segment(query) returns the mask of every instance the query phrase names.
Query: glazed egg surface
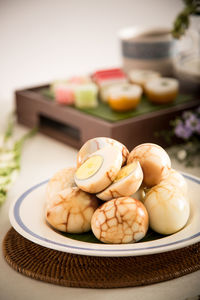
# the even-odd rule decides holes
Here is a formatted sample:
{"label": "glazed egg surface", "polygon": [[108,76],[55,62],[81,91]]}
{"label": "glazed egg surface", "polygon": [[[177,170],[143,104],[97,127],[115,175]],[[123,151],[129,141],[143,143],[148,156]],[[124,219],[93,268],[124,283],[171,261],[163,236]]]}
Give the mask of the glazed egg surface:
{"label": "glazed egg surface", "polygon": [[148,215],[146,210],[143,204],[138,200],[134,199],[130,197],[120,197],[122,198],[113,199],[105,203],[94,212],[91,223],[93,234],[100,240],[105,243],[112,243],[116,244],[134,242],[141,240],[145,235],[148,229]]}
{"label": "glazed egg surface", "polygon": [[182,174],[181,174],[177,171],[173,169],[171,169],[167,178],[160,182],[163,184],[168,183],[169,183],[175,187],[175,188],[179,188],[180,192],[184,194],[182,195],[187,195],[188,187],[187,188],[187,183]]}
{"label": "glazed egg surface", "polygon": [[169,172],[171,168],[171,162],[169,157],[167,153],[163,148],[158,145],[150,143],[147,143],[136,146],[130,153],[128,157],[127,164],[131,163],[132,161],[136,159],[139,161],[142,168],[144,177],[143,182],[144,186],[149,187],[151,187],[158,184],[169,175]]}
{"label": "glazed egg surface", "polygon": [[117,141],[113,139],[105,137],[98,137],[89,140],[82,146],[78,153],[77,160],[77,167],[78,167],[86,160],[87,160],[90,155],[99,150],[107,146],[114,146],[118,148],[121,152],[123,163],[123,164],[126,162],[129,152],[127,148],[124,145]]}
{"label": "glazed egg surface", "polygon": [[142,182],[143,178],[143,173],[140,165],[138,161],[134,161],[134,162],[130,164],[123,167],[122,168],[119,172],[113,183],[109,186],[103,191],[101,193],[97,194],[97,197],[104,201],[111,200],[111,199],[125,196],[129,196],[135,193],[139,188]]}
{"label": "glazed egg surface", "polygon": [[47,199],[54,199],[54,197],[57,193],[66,188],[76,186],[74,179],[75,170],[77,169],[73,168],[66,168],[61,170],[60,170],[51,178],[47,184],[46,193]]}
{"label": "glazed egg surface", "polygon": [[149,216],[150,223],[150,227],[155,231],[162,234],[172,234],[184,227],[189,217],[190,210],[189,203],[188,199],[181,193],[179,189],[172,184],[167,182],[164,182],[152,188],[146,195],[144,200],[144,204],[148,212]]}
{"label": "glazed egg surface", "polygon": [[61,231],[71,233],[81,233],[89,231],[91,228],[91,219],[94,212],[97,208],[99,204],[97,199],[94,195],[88,194],[76,187],[72,187],[63,190],[55,195],[54,200],[47,203],[45,213],[47,222],[54,228]]}
{"label": "glazed egg surface", "polygon": [[111,184],[115,179],[117,175],[121,168],[122,162],[122,157],[121,152],[118,147],[111,146],[107,146],[95,152],[76,170],[75,175],[75,181],[78,187],[84,191],[91,193],[97,193],[103,190]]}

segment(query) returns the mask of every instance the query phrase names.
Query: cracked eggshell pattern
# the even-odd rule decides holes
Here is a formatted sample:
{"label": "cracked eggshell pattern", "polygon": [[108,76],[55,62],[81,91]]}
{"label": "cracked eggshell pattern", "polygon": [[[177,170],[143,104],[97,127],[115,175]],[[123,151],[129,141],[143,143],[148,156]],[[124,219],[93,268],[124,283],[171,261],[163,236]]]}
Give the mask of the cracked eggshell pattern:
{"label": "cracked eggshell pattern", "polygon": [[171,169],[167,178],[160,182],[162,183],[159,184],[163,184],[168,183],[174,186],[175,188],[179,189],[182,194],[183,192],[183,195],[187,196],[188,188],[187,183],[183,176],[177,171],[173,169]]}
{"label": "cracked eggshell pattern", "polygon": [[121,168],[122,162],[122,158],[121,151],[116,147],[111,146],[107,146],[95,152],[91,155],[89,157],[95,156],[99,156],[98,155],[103,157],[103,161],[101,166],[96,172],[96,173],[89,177],[85,179],[78,179],[75,172],[75,181],[78,187],[84,191],[91,193],[98,193],[100,192],[109,186],[115,179],[117,175]]}
{"label": "cracked eggshell pattern", "polygon": [[[168,184],[172,185],[174,188],[179,189],[179,192],[185,196],[187,197],[188,201],[189,201],[188,197],[187,196],[188,188],[187,183],[183,176],[177,171],[175,169],[171,169],[167,178],[161,181],[158,185],[163,184],[163,185]],[[139,190],[139,200],[143,202],[144,202],[145,196],[151,189],[152,188],[146,188],[142,186]]]}
{"label": "cracked eggshell pattern", "polygon": [[122,160],[124,165],[126,161],[129,153],[128,149],[122,144],[119,142],[113,139],[105,137],[98,137],[89,140],[85,143],[79,151],[78,153],[77,160],[77,167],[79,167],[83,162],[87,160],[90,155],[99,150],[105,147],[110,145],[111,146],[117,147],[121,152],[122,154]]}
{"label": "cracked eggshell pattern", "polygon": [[150,227],[155,231],[162,234],[172,234],[183,228],[187,222],[190,212],[190,208],[188,199],[181,193],[179,188],[175,188],[174,184],[166,182],[161,183],[150,190],[146,195],[144,200],[144,204],[148,212],[149,216],[150,223]]}
{"label": "cracked eggshell pattern", "polygon": [[76,187],[73,187],[62,190],[55,195],[54,200],[47,202],[45,212],[46,219],[51,226],[56,229],[64,232],[73,233],[81,233],[89,231],[91,228],[91,219],[94,212],[97,208],[99,203],[97,198],[93,195],[88,194]]}
{"label": "cracked eggshell pattern", "polygon": [[143,181],[143,185],[149,187],[151,187],[158,184],[169,175],[169,172],[171,168],[171,163],[170,159],[168,155],[164,149],[158,145],[150,143],[146,143],[138,146],[133,149],[130,153],[128,157],[127,164],[131,163],[132,161],[136,159],[139,161],[142,168],[144,177]]}
{"label": "cracked eggshell pattern", "polygon": [[143,178],[143,173],[140,165],[138,161],[135,162],[135,167],[131,173],[125,177],[116,182],[115,182],[109,186],[103,191],[96,196],[102,200],[106,201],[110,200],[114,198],[117,198],[125,196],[130,196],[136,192],[139,188],[142,182]]}
{"label": "cracked eggshell pattern", "polygon": [[67,188],[75,186],[74,175],[76,169],[72,167],[73,168],[66,168],[58,171],[49,181],[47,185],[46,192],[46,196],[47,200],[54,199],[55,195],[62,190]]}
{"label": "cracked eggshell pattern", "polygon": [[96,210],[92,218],[91,224],[94,235],[100,240],[105,243],[109,243],[118,244],[125,243],[134,242],[138,241],[144,237],[148,229],[148,214],[143,204],[138,200],[134,199],[130,197],[123,197],[111,200],[105,203],[100,207]]}

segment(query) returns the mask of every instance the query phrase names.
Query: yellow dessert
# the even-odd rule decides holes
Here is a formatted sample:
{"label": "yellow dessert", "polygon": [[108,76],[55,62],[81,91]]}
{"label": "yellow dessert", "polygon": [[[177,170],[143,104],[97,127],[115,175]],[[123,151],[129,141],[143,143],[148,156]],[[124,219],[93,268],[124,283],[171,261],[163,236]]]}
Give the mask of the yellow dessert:
{"label": "yellow dessert", "polygon": [[154,103],[163,104],[161,103],[166,103],[174,101],[178,93],[179,87],[178,80],[171,78],[155,78],[157,79],[153,79],[147,82],[145,86],[145,91],[148,98],[148,99]]}
{"label": "yellow dessert", "polygon": [[137,85],[127,84],[117,86],[113,86],[109,91],[108,101],[109,105],[113,110],[121,112],[128,111],[134,109],[139,104],[141,97],[142,93],[142,89],[141,87]]}

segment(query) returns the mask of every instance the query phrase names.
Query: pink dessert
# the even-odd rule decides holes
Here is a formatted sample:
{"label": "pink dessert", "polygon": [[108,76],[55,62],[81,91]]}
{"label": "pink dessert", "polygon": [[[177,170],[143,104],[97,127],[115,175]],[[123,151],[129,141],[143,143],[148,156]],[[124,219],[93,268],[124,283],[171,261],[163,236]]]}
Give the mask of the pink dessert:
{"label": "pink dessert", "polygon": [[69,105],[74,104],[75,100],[75,87],[71,85],[62,85],[55,87],[55,99],[58,103],[63,104]]}
{"label": "pink dessert", "polygon": [[92,79],[101,87],[105,85],[111,84],[114,83],[122,83],[127,81],[127,78],[124,72],[119,68],[112,68],[114,69],[109,69],[96,71],[96,72],[92,74]]}

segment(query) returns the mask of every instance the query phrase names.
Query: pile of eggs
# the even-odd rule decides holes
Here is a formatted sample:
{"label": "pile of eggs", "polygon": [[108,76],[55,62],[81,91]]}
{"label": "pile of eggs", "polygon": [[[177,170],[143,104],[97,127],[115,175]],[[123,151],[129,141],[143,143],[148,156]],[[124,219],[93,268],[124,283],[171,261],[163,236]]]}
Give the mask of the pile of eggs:
{"label": "pile of eggs", "polygon": [[170,158],[164,149],[156,144],[147,143],[136,146],[129,154],[128,150],[122,143],[110,138],[99,137],[87,141],[82,147],[78,153],[77,160],[77,166],[73,168],[64,169],[56,173],[47,184],[45,213],[47,222],[54,228],[58,230],[70,233],[82,233],[92,230],[97,239],[105,243],[113,243],[117,244],[135,242],[141,240],[147,233],[149,226],[155,231],[161,234],[173,234],[185,226],[189,217],[190,211],[189,201],[187,197],[187,185],[183,176],[172,168]]}

